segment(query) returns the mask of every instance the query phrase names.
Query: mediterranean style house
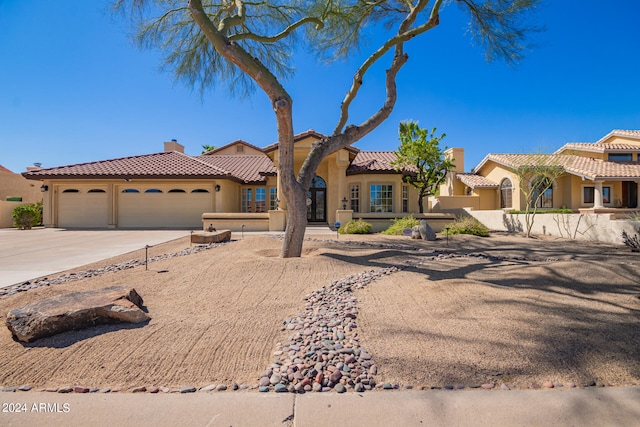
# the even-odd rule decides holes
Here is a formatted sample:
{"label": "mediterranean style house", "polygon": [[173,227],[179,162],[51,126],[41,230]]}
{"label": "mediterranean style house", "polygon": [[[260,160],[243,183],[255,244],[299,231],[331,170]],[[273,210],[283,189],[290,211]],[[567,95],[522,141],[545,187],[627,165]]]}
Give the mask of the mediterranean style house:
{"label": "mediterranean style house", "polygon": [[[77,228],[205,228],[210,227],[249,231],[262,230],[285,230],[286,206],[280,193],[277,171],[279,143],[262,148],[239,140],[198,156],[186,155],[182,145],[174,140],[164,144],[164,152],[28,171],[22,174],[30,180],[39,180],[44,197],[43,223],[48,227]],[[353,147],[347,147],[331,154],[323,160],[317,171],[307,198],[309,223],[328,224],[360,217],[379,224],[379,229],[387,227],[391,219],[418,211],[417,191],[402,180],[407,173],[398,171],[390,164],[395,158],[394,152],[376,151],[362,151]],[[313,143],[325,136],[312,130],[296,135],[294,145],[295,167],[300,168]]]}
{"label": "mediterranean style house", "polygon": [[[640,161],[640,130],[614,130],[594,143],[568,143],[552,154],[489,154],[469,173],[464,173],[463,148],[448,149],[447,155],[456,159],[456,166],[440,189],[440,194],[433,202],[433,211],[444,211],[463,208],[475,210],[524,210],[526,200],[520,188],[536,191],[535,185],[541,182],[541,177],[535,175],[536,167],[541,164],[561,168],[562,172],[540,198],[532,197],[538,200],[538,209],[556,209],[563,208],[582,213],[595,213],[618,212],[637,209],[639,205]],[[529,167],[532,172],[524,175],[526,182],[521,184],[516,169]]]}

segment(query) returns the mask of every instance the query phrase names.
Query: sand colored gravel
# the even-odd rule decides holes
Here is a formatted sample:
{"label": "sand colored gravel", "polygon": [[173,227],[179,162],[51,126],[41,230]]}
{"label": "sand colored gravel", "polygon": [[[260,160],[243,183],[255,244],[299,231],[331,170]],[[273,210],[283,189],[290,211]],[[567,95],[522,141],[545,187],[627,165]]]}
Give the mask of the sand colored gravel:
{"label": "sand colored gravel", "polygon": [[[143,298],[152,321],[145,325],[109,325],[66,333],[25,345],[14,341],[6,327],[0,328],[0,386],[29,384],[34,387],[56,387],[68,385],[130,389],[137,386],[202,386],[233,381],[252,385],[271,362],[275,344],[287,337],[281,322],[302,310],[304,295],[335,280],[373,268],[412,264],[410,268],[381,279],[354,293],[359,300],[358,335],[379,369],[379,380],[418,387],[461,383],[467,386],[489,382],[522,389],[543,381],[576,382],[596,381],[614,385],[640,384],[640,259],[625,248],[608,245],[529,239],[499,235],[484,239],[465,235],[430,243],[380,235],[371,236],[340,236],[340,244],[323,237],[305,242],[304,256],[298,259],[278,259],[281,241],[269,236],[253,236],[201,253],[152,263],[147,271],[142,267],[60,285],[37,289],[0,299],[0,321],[10,309],[61,293],[119,285],[133,286]],[[150,255],[175,252],[190,245],[184,238],[150,249]],[[460,255],[481,253],[498,257],[448,257],[432,260],[434,249]],[[140,251],[86,267],[91,268],[144,256]],[[404,247],[379,247],[344,244],[349,240]]]}

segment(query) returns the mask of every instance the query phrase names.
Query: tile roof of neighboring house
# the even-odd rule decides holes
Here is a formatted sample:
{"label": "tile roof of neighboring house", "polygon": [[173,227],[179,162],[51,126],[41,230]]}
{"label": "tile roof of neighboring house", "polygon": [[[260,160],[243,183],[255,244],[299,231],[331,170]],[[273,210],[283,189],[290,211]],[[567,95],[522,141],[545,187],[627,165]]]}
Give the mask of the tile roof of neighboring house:
{"label": "tile roof of neighboring house", "polygon": [[175,151],[158,153],[86,163],[28,171],[22,174],[27,178],[34,179],[57,178],[63,179],[68,178],[104,178],[108,177],[131,178],[231,178],[229,172],[214,165],[209,164],[196,157],[192,157]]}
{"label": "tile roof of neighboring house", "polygon": [[498,184],[480,175],[465,173],[456,173],[456,178],[469,187],[473,189],[478,188],[498,188],[499,186]]}
{"label": "tile roof of neighboring house", "polygon": [[246,155],[242,156],[234,155],[202,155],[197,158],[202,161],[215,167],[222,169],[243,182],[248,183],[266,182],[265,176],[270,175],[275,175],[276,169],[270,159],[265,155]]}
{"label": "tile roof of neighboring house", "polygon": [[396,156],[395,152],[389,151],[360,151],[357,155],[347,170],[347,175],[351,175],[367,173],[397,173],[396,169],[391,163],[396,160]]}
{"label": "tile roof of neighboring house", "polygon": [[483,161],[473,170],[478,172],[488,161],[492,161],[512,169],[524,166],[534,166],[538,165],[561,166],[569,173],[591,180],[618,179],[640,179],[640,162],[611,162],[582,156],[555,154],[488,154]]}
{"label": "tile roof of neighboring house", "polygon": [[12,171],[1,165],[0,166],[0,172],[4,172],[13,173]]}
{"label": "tile roof of neighboring house", "polygon": [[640,151],[640,145],[631,143],[607,143],[606,141],[612,137],[620,137],[640,140],[640,130],[613,130],[595,143],[575,142],[567,143],[557,150],[554,154],[561,154],[564,152],[574,150],[600,153],[609,152],[623,152]]}

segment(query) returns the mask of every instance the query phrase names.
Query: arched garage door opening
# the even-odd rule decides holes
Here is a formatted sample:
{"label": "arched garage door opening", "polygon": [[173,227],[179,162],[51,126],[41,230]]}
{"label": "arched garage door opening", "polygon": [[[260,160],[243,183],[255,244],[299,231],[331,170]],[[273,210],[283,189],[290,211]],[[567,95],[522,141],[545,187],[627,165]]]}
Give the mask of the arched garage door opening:
{"label": "arched garage door opening", "polygon": [[58,197],[57,220],[57,226],[63,228],[107,228],[109,219],[108,200],[106,188],[98,187],[63,187],[59,189]]}

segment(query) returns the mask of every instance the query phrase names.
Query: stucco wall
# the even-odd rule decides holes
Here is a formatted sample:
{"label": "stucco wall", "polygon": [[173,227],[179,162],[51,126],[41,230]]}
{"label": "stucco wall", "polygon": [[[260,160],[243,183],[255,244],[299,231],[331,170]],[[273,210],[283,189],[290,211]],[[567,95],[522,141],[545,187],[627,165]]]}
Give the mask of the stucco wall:
{"label": "stucco wall", "polygon": [[42,192],[40,191],[41,181],[26,180],[22,175],[3,171],[0,171],[0,200],[5,201],[7,197],[17,196],[18,197],[22,197],[22,203],[36,203],[42,200]]}
{"label": "stucco wall", "polygon": [[12,202],[8,201],[0,200],[0,228],[8,228],[13,227],[13,221],[11,217],[12,212],[14,208],[25,203],[21,202]]}
{"label": "stucco wall", "polygon": [[[618,244],[624,243],[621,235],[623,230],[631,234],[637,234],[636,230],[640,225],[640,221],[632,221],[624,219],[616,219],[615,214],[537,214],[534,218],[532,233],[534,234],[554,236],[581,241],[597,241]],[[500,210],[484,211],[465,210],[467,214],[473,216],[492,230],[516,232],[524,231],[526,222],[523,214],[509,214]]]}

